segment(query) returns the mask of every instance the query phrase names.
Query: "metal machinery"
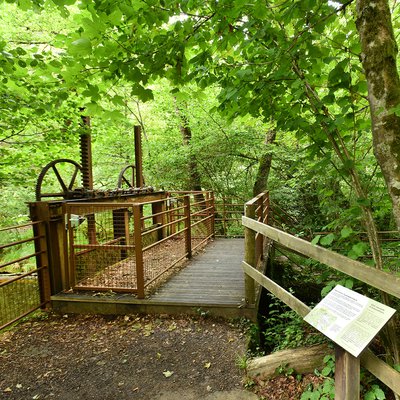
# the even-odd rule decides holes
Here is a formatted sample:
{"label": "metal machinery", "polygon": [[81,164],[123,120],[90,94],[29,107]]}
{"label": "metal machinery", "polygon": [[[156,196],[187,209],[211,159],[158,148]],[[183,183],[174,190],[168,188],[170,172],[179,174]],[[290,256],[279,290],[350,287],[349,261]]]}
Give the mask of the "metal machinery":
{"label": "metal machinery", "polygon": [[[61,198],[65,200],[92,199],[112,198],[124,196],[129,196],[150,193],[154,192],[154,188],[150,186],[145,186],[143,178],[141,132],[140,126],[135,126],[134,130],[135,150],[135,164],[125,166],[120,172],[118,177],[117,188],[110,190],[93,190],[93,183],[91,141],[90,128],[90,117],[82,117],[83,127],[86,131],[80,135],[80,143],[81,163],[66,158],[53,160],[43,168],[38,177],[36,185],[36,201],[40,201],[51,198]],[[59,190],[52,192],[47,192],[43,190],[45,178],[52,174],[56,179]],[[59,166],[69,164],[71,173],[67,179],[61,175]],[[79,184],[79,176],[81,176],[82,182],[82,187],[77,187]]]}

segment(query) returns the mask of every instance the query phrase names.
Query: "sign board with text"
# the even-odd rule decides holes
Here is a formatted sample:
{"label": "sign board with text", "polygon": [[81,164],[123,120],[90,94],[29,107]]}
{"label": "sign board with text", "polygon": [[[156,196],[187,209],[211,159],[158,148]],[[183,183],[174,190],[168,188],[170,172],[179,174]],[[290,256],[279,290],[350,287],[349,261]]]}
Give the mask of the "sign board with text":
{"label": "sign board with text", "polygon": [[396,310],[342,286],[338,284],[321,302],[316,305],[312,311],[305,316],[304,320],[351,354],[356,357],[363,351],[382,328],[393,315]]}

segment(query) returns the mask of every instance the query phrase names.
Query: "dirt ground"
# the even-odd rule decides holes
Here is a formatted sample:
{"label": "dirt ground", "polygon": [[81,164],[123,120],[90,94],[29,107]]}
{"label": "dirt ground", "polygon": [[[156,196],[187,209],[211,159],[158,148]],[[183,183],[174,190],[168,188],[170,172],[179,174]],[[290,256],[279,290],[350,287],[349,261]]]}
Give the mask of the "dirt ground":
{"label": "dirt ground", "polygon": [[[244,372],[237,367],[237,362],[245,353],[246,335],[237,327],[227,322],[201,318],[155,316],[121,316],[117,317],[57,315],[45,314],[45,318],[31,319],[6,332],[0,334],[0,399],[69,399],[124,400],[169,398],[172,393],[182,393],[174,398],[191,399],[213,398],[212,393],[222,390],[235,391],[242,388]],[[242,397],[232,394],[232,399]]]}

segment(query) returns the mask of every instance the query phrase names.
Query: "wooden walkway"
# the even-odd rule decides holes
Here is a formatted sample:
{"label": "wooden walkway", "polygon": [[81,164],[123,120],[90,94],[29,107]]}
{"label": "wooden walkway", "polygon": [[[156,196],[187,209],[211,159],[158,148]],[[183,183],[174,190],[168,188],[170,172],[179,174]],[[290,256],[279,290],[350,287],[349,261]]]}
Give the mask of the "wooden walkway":
{"label": "wooden walkway", "polygon": [[246,317],[255,320],[257,311],[254,307],[245,307],[244,296],[244,274],[241,267],[244,251],[244,239],[217,239],[209,244],[189,261],[187,266],[174,276],[162,286],[151,297],[140,300],[126,294],[119,294],[115,296],[99,296],[94,297],[90,295],[62,293],[51,297],[53,308],[63,313],[89,313],[112,314],[147,313],[178,314],[207,314],[229,318]]}
{"label": "wooden walkway", "polygon": [[152,301],[186,303],[193,305],[203,305],[207,304],[236,306],[238,307],[244,304],[244,275],[241,267],[241,263],[243,259],[244,245],[244,239],[217,239],[206,247],[206,249],[192,259],[187,267],[167,282],[156,294],[152,296]]}

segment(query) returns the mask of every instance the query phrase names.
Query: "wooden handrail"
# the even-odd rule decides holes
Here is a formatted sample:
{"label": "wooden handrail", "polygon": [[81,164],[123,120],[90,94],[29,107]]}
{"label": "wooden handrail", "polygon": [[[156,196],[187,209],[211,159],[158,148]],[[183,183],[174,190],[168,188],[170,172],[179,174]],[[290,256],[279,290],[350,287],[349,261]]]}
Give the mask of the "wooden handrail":
{"label": "wooden handrail", "polygon": [[[255,257],[256,249],[254,245],[256,233],[269,238],[292,251],[316,260],[332,268],[362,281],[376,288],[394,296],[400,299],[400,278],[390,273],[372,268],[364,264],[289,234],[278,229],[256,220],[255,207],[262,194],[246,203],[246,215],[242,217],[242,223],[247,233],[245,237],[245,259],[242,264],[245,275],[268,290],[299,314],[304,317],[311,309],[305,304],[272,280],[261,273],[255,267]],[[400,373],[374,355],[370,350],[366,349],[360,356],[361,362],[364,367],[396,393],[400,395]],[[338,386],[348,381],[350,386],[346,388],[339,387],[337,398],[345,399],[347,389],[354,394],[358,393],[358,386],[342,377],[348,373],[352,374],[354,379],[359,379],[359,361],[337,346],[336,351],[338,358],[337,372],[335,376]],[[246,285],[246,300],[253,295],[254,289],[250,290]]]}
{"label": "wooden handrail", "polygon": [[400,278],[390,273],[375,269],[357,261],[340,254],[311,243],[307,241],[289,234],[278,229],[244,216],[242,220],[243,225],[266,236],[284,246],[308,257],[312,258],[337,270],[362,281],[376,288],[394,296],[400,299]]}

